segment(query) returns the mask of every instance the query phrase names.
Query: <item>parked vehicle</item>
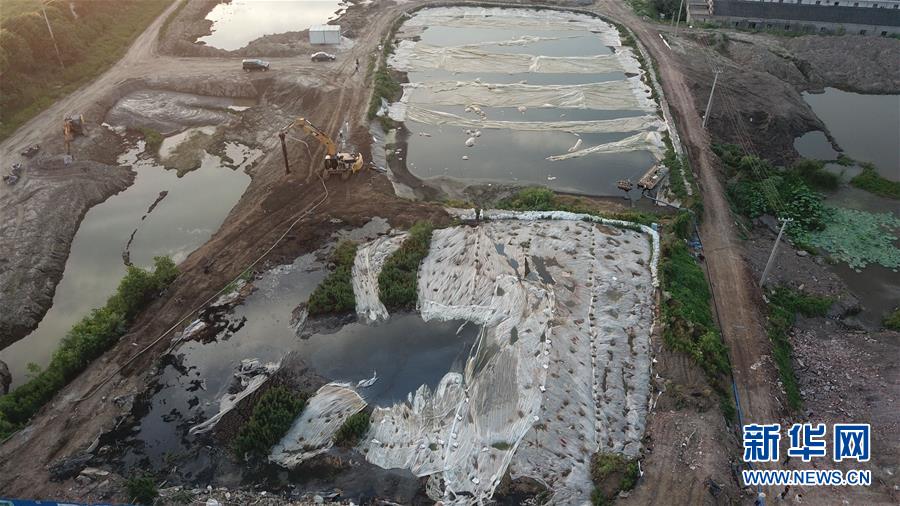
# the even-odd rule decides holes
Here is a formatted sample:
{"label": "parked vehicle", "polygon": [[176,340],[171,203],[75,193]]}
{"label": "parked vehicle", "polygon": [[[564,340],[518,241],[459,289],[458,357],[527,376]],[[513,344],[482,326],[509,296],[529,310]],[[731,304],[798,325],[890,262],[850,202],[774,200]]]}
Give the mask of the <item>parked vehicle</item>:
{"label": "parked vehicle", "polygon": [[30,158],[37,154],[40,150],[40,144],[32,144],[25,148],[20,154],[25,157]]}
{"label": "parked vehicle", "polygon": [[266,61],[259,59],[244,59],[242,62],[242,67],[244,71],[249,72],[258,70],[261,71],[268,71],[270,67],[270,63]]}
{"label": "parked vehicle", "polygon": [[311,54],[311,60],[315,62],[319,62],[334,61],[336,60],[336,56],[322,51]]}

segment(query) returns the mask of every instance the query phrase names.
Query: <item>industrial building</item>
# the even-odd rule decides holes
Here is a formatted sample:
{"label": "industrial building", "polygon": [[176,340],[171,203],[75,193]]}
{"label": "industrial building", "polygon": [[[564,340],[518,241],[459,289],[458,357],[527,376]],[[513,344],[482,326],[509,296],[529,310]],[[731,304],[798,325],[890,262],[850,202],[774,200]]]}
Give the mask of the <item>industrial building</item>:
{"label": "industrial building", "polygon": [[887,36],[900,34],[900,0],[688,0],[688,22],[695,24],[706,22],[753,30],[777,30],[806,33],[849,34]]}

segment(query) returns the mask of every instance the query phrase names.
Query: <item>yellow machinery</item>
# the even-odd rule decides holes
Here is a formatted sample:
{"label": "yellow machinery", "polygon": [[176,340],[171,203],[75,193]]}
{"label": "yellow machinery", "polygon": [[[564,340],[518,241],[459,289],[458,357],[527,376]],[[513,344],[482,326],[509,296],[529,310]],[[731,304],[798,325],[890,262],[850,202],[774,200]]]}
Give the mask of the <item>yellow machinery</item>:
{"label": "yellow machinery", "polygon": [[84,135],[84,120],[83,115],[72,115],[64,117],[64,139],[66,150],[66,154],[70,155],[70,145],[76,136],[77,135]]}
{"label": "yellow machinery", "polygon": [[359,172],[364,166],[364,161],[361,154],[337,152],[337,147],[333,140],[320,129],[304,118],[298,118],[282,130],[279,134],[281,140],[286,170],[290,172],[285,141],[285,136],[290,129],[296,127],[311,135],[318,141],[326,147],[327,153],[324,160],[323,177],[327,179],[331,174],[338,174],[345,180],[352,174]]}

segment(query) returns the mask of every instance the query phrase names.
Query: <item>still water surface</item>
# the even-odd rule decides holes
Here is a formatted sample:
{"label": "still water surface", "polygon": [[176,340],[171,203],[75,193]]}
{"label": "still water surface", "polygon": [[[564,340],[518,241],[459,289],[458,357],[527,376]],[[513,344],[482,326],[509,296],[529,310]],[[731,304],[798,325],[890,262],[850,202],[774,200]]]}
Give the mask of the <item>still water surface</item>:
{"label": "still water surface", "polygon": [[345,4],[337,0],[234,0],[230,2],[217,4],[205,18],[213,22],[210,35],[200,37],[197,41],[213,47],[228,50],[240,49],[252,41],[266,35],[305,30],[314,25],[323,24],[337,17],[336,12],[340,10]]}
{"label": "still water surface", "polygon": [[[175,171],[166,170],[150,160],[137,157],[144,150],[142,141],[139,146],[121,156],[119,163],[133,166],[137,174],[134,185],[89,210],[82,221],[74,238],[62,279],[56,289],[52,306],[33,333],[0,352],[0,359],[7,363],[13,376],[13,387],[25,382],[29,362],[44,368],[69,328],[93,309],[104,305],[126,272],[122,254],[133,231],[137,229],[130,250],[131,263],[140,267],[152,267],[154,256],[170,256],[177,264],[206,241],[220,225],[231,208],[238,200],[251,179],[242,171],[228,168],[220,157],[205,154],[200,168],[178,179]],[[162,191],[168,192],[151,213],[142,219]]]}

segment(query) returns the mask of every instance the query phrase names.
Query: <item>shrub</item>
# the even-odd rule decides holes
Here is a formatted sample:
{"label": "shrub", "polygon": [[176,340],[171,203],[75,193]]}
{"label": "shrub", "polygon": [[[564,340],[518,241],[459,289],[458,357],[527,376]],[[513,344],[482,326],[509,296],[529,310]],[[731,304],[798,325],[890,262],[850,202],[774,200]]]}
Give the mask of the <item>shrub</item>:
{"label": "shrub", "polygon": [[45,369],[7,395],[0,398],[0,438],[4,438],[27,423],[30,418],[63,387],[86,368],[91,362],[115,344],[124,333],[128,324],[157,294],[174,280],[178,272],[173,262],[165,257],[155,257],[155,270],[151,272],[131,266],[121,281],[114,295],[109,298],[105,306],[94,310],[74,325],[63,339]]}
{"label": "shrub", "polygon": [[0,130],[0,139],[5,138],[36,114],[97,76],[121,58],[136,37],[170,4],[173,0],[120,0],[115,3],[115,9],[110,9],[108,3],[91,0],[75,0],[46,4],[46,10],[65,68],[60,67],[55,47],[47,32],[47,26],[35,3],[32,7],[6,12],[8,0],[3,0],[3,18],[0,40],[0,107],[4,114]]}
{"label": "shrub", "polygon": [[885,328],[893,330],[900,331],[900,306],[891,311],[886,314],[883,319],[883,324]]}
{"label": "shrub", "polygon": [[370,425],[370,414],[366,411],[362,411],[351,416],[343,423],[334,436],[334,440],[335,444],[345,447],[352,447],[357,445],[360,440],[364,437],[368,430]]}
{"label": "shrub", "polygon": [[409,229],[409,235],[400,247],[386,259],[378,279],[380,300],[388,310],[413,309],[417,301],[417,292],[418,270],[422,261],[428,253],[432,234],[434,227],[430,222],[418,222]]}
{"label": "shrub", "polygon": [[791,171],[809,185],[815,188],[832,191],[838,189],[840,182],[840,176],[824,169],[824,163],[820,161],[805,159],[801,159],[792,166]]}
{"label": "shrub", "polygon": [[240,458],[257,457],[263,457],[267,455],[272,447],[284,436],[302,410],[305,404],[304,400],[296,397],[292,392],[283,387],[273,387],[264,393],[254,407],[251,417],[242,427],[232,443],[232,449]]}
{"label": "shrub", "polygon": [[856,187],[880,196],[895,199],[900,199],[900,182],[892,181],[880,176],[874,166],[869,163],[861,163],[862,172],[850,180],[850,184]]}
{"label": "shrub", "polygon": [[787,396],[789,406],[793,409],[798,409],[803,405],[792,362],[792,348],[788,334],[794,323],[796,314],[800,313],[807,317],[822,316],[826,314],[832,303],[832,299],[806,294],[779,285],[769,296],[769,314],[768,333],[773,345],[773,356],[779,371],[779,375]]}
{"label": "shrub", "polygon": [[593,504],[609,504],[620,492],[633,489],[637,483],[639,476],[639,469],[636,459],[630,459],[618,453],[608,453],[598,452],[593,455],[591,461],[591,477],[595,487],[592,497]]}
{"label": "shrub", "polygon": [[320,283],[309,297],[308,306],[309,315],[313,316],[331,313],[332,314],[350,312],[355,311],[355,298],[352,285],[352,269],[358,246],[354,241],[344,241],[337,246],[332,254],[331,260],[335,267],[333,271]]}
{"label": "shrub", "polygon": [[126,489],[130,500],[136,501],[138,504],[147,505],[151,505],[158,496],[158,492],[155,480],[149,475],[136,475],[129,478],[126,482]]}

